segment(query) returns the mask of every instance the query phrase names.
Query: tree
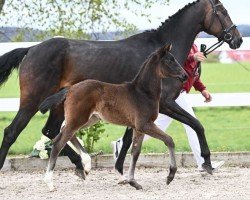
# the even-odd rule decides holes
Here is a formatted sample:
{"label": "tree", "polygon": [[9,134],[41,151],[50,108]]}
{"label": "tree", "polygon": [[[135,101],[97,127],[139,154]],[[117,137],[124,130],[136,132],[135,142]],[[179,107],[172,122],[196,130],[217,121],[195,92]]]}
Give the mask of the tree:
{"label": "tree", "polygon": [[1,17],[1,21],[6,25],[18,24],[23,28],[35,28],[44,30],[48,32],[52,35],[60,35],[69,36],[77,38],[86,38],[90,33],[105,32],[108,30],[129,31],[134,31],[136,28],[133,23],[128,23],[125,17],[121,15],[121,11],[127,10],[136,16],[145,17],[149,19],[149,17],[144,11],[155,4],[166,4],[169,0],[125,0],[84,0],[86,1],[78,0],[41,0],[37,1],[29,0],[8,0],[2,1],[2,5],[5,4]]}
{"label": "tree", "polygon": [[5,0],[0,0],[0,12],[1,12],[5,2]]}

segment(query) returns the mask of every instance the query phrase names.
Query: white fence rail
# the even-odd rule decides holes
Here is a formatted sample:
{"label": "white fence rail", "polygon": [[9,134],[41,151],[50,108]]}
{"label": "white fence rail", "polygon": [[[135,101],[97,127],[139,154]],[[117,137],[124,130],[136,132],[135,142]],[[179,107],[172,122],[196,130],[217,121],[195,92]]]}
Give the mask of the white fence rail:
{"label": "white fence rail", "polygon": [[[237,106],[250,106],[250,93],[213,93],[212,96],[213,99],[212,102],[206,103],[204,102],[204,98],[199,94],[189,94],[188,97],[188,101],[191,103],[192,107],[216,107]],[[19,98],[0,98],[0,112],[3,111],[17,111],[19,107]]]}

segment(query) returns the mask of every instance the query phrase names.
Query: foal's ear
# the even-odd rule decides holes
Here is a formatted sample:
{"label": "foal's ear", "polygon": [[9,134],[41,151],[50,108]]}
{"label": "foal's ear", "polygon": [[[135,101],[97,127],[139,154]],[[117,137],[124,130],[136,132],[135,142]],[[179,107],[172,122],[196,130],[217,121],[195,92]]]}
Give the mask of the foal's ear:
{"label": "foal's ear", "polygon": [[171,43],[166,45],[165,46],[164,48],[166,52],[171,50],[172,48],[172,44]]}

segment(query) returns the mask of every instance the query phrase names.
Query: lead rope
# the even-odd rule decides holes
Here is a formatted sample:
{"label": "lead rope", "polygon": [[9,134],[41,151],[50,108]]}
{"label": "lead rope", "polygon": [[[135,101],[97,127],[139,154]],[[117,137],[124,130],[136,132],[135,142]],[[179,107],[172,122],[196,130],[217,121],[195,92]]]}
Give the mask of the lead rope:
{"label": "lead rope", "polygon": [[[203,53],[206,58],[208,54],[209,54],[221,46],[223,46],[221,45],[225,42],[223,41],[219,41],[213,45],[207,49],[206,50],[206,46],[205,44],[201,44],[201,52],[203,52]],[[240,61],[236,60],[233,56],[231,59],[241,66],[241,67],[247,71],[249,71],[250,73],[250,69],[247,66],[243,64]]]}

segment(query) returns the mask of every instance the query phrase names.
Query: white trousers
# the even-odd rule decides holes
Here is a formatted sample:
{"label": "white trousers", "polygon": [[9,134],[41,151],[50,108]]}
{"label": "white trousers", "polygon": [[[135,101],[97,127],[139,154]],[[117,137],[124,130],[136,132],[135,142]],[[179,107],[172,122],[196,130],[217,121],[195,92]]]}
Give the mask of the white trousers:
{"label": "white trousers", "polygon": [[[201,157],[201,151],[200,146],[196,132],[190,127],[188,125],[184,124],[182,124],[184,127],[188,138],[189,144],[192,150],[194,157],[199,168],[202,167],[200,166],[204,163],[204,159],[205,158]],[[184,92],[180,93],[179,97],[176,99],[176,103],[186,111],[194,117],[195,117],[195,115],[193,109],[187,101],[187,94],[184,90]],[[159,113],[158,117],[155,121],[154,123],[163,131],[165,132],[165,131],[169,126],[173,120],[173,119],[163,114]],[[146,135],[145,135],[144,140],[144,141],[151,137],[150,136]]]}

